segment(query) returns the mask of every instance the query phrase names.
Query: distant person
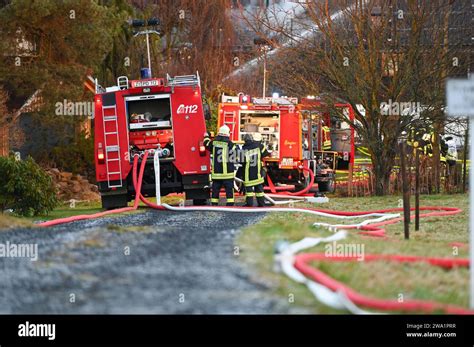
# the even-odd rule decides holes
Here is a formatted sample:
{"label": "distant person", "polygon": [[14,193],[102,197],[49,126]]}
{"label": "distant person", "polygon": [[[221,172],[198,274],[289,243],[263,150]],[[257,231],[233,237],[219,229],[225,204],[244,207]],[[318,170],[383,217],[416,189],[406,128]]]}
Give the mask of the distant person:
{"label": "distant person", "polygon": [[456,142],[453,136],[447,135],[444,139],[447,148],[446,153],[446,159],[449,166],[455,166],[458,159],[458,156]]}
{"label": "distant person", "polygon": [[325,125],[324,121],[321,121],[322,131],[322,137],[323,143],[322,147],[323,151],[327,151],[331,150],[332,144],[331,142],[330,129],[327,125]]}

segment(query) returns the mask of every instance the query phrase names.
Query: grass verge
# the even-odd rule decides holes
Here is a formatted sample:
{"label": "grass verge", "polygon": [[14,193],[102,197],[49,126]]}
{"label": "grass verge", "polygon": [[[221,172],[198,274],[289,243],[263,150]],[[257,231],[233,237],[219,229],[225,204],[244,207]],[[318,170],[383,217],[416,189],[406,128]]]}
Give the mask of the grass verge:
{"label": "grass verge", "polygon": [[[35,226],[32,223],[39,221],[45,221],[74,216],[79,215],[86,215],[93,214],[104,211],[102,208],[100,201],[94,201],[90,202],[78,202],[74,203],[68,202],[62,202],[59,206],[49,213],[41,215],[28,217],[24,217],[16,215],[9,216],[0,214],[0,229],[4,229],[8,227],[14,227]],[[162,197],[162,203],[175,204],[179,204],[182,199],[183,198],[179,196]],[[140,209],[136,211],[126,212],[123,214],[142,212]],[[152,202],[156,202],[156,198],[148,198]],[[107,216],[110,217],[118,216],[124,214],[112,215]],[[140,203],[139,207],[145,207],[145,204]],[[129,202],[129,206],[133,206],[133,201]]]}
{"label": "grass verge", "polygon": [[[338,280],[367,295],[388,299],[418,299],[431,300],[468,307],[469,269],[459,269],[445,270],[424,264],[401,264],[386,262],[363,262],[341,263],[322,262],[313,265]],[[319,237],[332,235],[329,231],[321,227],[312,227],[313,222],[320,222],[348,224],[353,220],[340,221],[297,213],[267,214],[263,221],[244,230],[237,242],[242,251],[243,260],[255,268],[264,279],[272,283],[276,292],[291,303],[309,308],[315,313],[345,313],[330,309],[318,303],[305,286],[293,282],[284,275],[274,272],[273,260],[275,243],[280,240],[295,242],[307,236]],[[390,237],[386,240],[359,235],[354,231],[349,231],[349,237],[339,243],[362,246],[365,254],[393,254],[441,257],[468,257],[468,247],[449,245],[453,242],[468,243],[468,195],[438,195],[421,197],[421,206],[452,206],[461,208],[463,212],[457,215],[440,217],[421,218],[420,231],[414,231],[414,223],[411,224],[411,240],[404,240],[402,223],[386,226],[386,233]],[[401,197],[391,196],[389,197],[343,198],[332,198],[329,203],[317,207],[328,209],[351,211],[360,211],[398,207]],[[320,245],[304,252],[325,253],[325,245]]]}

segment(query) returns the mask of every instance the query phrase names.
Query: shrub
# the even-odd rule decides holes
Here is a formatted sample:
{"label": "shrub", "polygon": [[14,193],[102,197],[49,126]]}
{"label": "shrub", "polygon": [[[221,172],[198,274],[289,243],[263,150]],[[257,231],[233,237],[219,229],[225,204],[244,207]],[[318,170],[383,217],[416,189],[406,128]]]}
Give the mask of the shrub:
{"label": "shrub", "polygon": [[56,196],[56,191],[51,178],[30,156],[25,160],[18,160],[13,156],[8,157],[0,157],[0,208],[2,212],[6,209],[13,209],[14,213],[25,216],[35,215],[47,213],[54,209],[58,205],[58,200]]}
{"label": "shrub", "polygon": [[92,136],[86,137],[84,133],[82,133],[69,143],[64,143],[55,147],[47,154],[49,159],[53,162],[55,166],[62,171],[66,171],[85,176],[89,181],[94,182],[95,180],[94,146],[94,140]]}

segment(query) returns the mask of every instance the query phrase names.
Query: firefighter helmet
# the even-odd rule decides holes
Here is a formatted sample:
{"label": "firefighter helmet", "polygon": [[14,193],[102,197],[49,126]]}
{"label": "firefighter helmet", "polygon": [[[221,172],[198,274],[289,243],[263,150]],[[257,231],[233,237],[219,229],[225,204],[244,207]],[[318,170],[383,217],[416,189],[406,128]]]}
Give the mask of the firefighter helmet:
{"label": "firefighter helmet", "polygon": [[225,136],[230,136],[230,128],[226,125],[224,125],[219,128],[219,130],[218,135]]}
{"label": "firefighter helmet", "polygon": [[256,132],[257,133],[253,133],[253,140],[258,142],[262,141],[262,135],[260,133]]}
{"label": "firefighter helmet", "polygon": [[247,133],[243,135],[242,138],[243,141],[248,142],[253,140],[252,135],[248,133]]}

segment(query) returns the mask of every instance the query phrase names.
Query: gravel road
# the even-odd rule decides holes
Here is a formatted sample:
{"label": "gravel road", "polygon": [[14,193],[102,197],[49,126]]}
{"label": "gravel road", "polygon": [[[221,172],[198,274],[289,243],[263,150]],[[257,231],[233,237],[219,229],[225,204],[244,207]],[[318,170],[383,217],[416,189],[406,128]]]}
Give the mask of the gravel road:
{"label": "gravel road", "polygon": [[250,214],[207,212],[164,212],[147,210],[139,213],[71,223],[46,229],[31,229],[0,231],[0,244],[38,244],[38,261],[32,261],[26,258],[0,258],[0,313],[77,313],[81,314],[100,313],[193,313],[232,313],[294,313],[284,299],[274,296],[264,282],[254,280],[258,276],[234,255],[235,237],[241,228],[258,222],[265,214]]}

